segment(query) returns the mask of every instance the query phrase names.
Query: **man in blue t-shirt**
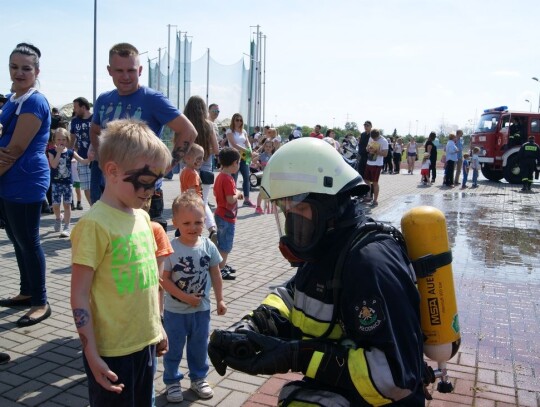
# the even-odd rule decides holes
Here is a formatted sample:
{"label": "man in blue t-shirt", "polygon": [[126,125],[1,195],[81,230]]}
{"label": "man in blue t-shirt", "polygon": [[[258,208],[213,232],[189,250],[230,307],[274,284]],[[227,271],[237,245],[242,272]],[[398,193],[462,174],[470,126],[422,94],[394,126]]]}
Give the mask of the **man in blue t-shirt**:
{"label": "man in blue t-shirt", "polygon": [[[142,72],[138,51],[132,44],[122,43],[113,46],[109,52],[109,64],[107,68],[116,89],[101,94],[96,101],[94,107],[94,113],[90,130],[90,137],[92,146],[96,152],[96,162],[98,159],[99,136],[102,129],[106,128],[108,122],[118,119],[134,118],[144,121],[159,138],[164,126],[168,126],[174,132],[173,161],[172,166],[176,165],[190,148],[196,137],[197,133],[191,122],[161,93],[149,88],[139,85],[139,78]],[[160,181],[156,186],[149,213],[153,220],[163,221],[161,217],[163,210],[163,198]],[[91,197],[93,203],[101,197],[101,172],[97,165],[92,165],[91,188]]]}
{"label": "man in blue t-shirt", "polygon": [[[92,114],[90,111],[90,104],[86,98],[82,97],[77,97],[73,102],[73,107],[74,117],[71,122],[70,127],[71,139],[73,144],[71,148],[76,151],[82,158],[86,159],[88,156],[88,150],[90,146],[90,129],[92,118]],[[90,166],[87,164],[82,164],[78,163],[77,168],[79,179],[81,189],[82,189],[89,204],[92,203],[90,196]],[[82,209],[81,203],[77,201],[77,209]]]}

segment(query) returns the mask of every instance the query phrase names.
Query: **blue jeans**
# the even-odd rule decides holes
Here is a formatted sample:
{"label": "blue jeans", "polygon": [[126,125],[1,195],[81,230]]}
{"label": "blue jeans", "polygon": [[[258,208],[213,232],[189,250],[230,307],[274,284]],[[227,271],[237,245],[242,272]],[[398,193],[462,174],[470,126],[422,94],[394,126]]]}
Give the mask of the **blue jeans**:
{"label": "blue jeans", "polygon": [[112,371],[118,375],[118,383],[122,383],[126,386],[120,394],[106,390],[96,381],[92,372],[89,367],[87,360],[83,352],[83,361],[88,380],[89,401],[91,407],[147,407],[152,405],[154,370],[154,364],[156,352],[156,345],[150,345],[137,352],[128,355],[117,357],[101,357]]}
{"label": "blue jeans", "polygon": [[463,172],[462,187],[465,187],[468,179],[468,172]]}
{"label": "blue jeans", "polygon": [[98,161],[92,161],[90,167],[90,172],[91,176],[90,183],[90,196],[92,204],[96,202],[100,199],[104,186],[104,182],[102,172],[99,166]]}
{"label": "blue jeans", "polygon": [[235,182],[236,184],[238,177],[238,173],[242,173],[241,174],[243,178],[242,185],[243,194],[244,196],[244,200],[249,200],[250,186],[249,180],[250,172],[249,167],[245,161],[241,159],[240,163],[240,167],[238,172],[232,175]]}
{"label": "blue jeans", "polygon": [[217,246],[220,251],[224,253],[229,253],[232,251],[234,239],[235,231],[235,223],[228,222],[219,216],[215,214],[215,221],[217,229]]}
{"label": "blue jeans", "polygon": [[209,370],[209,366],[207,354],[208,346],[208,339],[210,327],[210,310],[184,314],[170,312],[166,310],[164,312],[164,327],[168,337],[169,349],[163,358],[164,368],[163,380],[166,385],[177,383],[184,378],[184,374],[179,369],[184,347],[187,344],[186,350],[189,373],[189,378],[193,381],[206,378]]}
{"label": "blue jeans", "polygon": [[477,185],[478,173],[478,169],[473,169],[472,180],[472,185],[475,186]]}
{"label": "blue jeans", "polygon": [[39,232],[42,201],[27,204],[11,202],[0,198],[0,215],[4,221],[6,233],[8,237],[13,244],[20,275],[20,294],[26,296],[31,296],[31,306],[42,306],[47,303],[46,280],[46,263],[44,253],[41,245]]}

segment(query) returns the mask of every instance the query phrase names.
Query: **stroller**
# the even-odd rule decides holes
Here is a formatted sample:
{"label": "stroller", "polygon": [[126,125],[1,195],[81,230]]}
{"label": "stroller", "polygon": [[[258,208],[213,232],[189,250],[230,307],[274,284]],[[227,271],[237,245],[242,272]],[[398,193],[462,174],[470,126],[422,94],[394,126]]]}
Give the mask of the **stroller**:
{"label": "stroller", "polygon": [[260,186],[261,180],[262,179],[263,171],[262,171],[257,168],[253,166],[250,166],[250,174],[249,178],[250,186],[252,187],[256,187]]}

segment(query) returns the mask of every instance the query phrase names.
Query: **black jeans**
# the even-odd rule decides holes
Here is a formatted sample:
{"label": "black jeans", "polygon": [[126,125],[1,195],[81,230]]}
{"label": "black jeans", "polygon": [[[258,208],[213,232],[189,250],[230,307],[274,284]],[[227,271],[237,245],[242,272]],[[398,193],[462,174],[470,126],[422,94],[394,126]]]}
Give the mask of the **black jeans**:
{"label": "black jeans", "polygon": [[400,164],[402,159],[402,155],[403,154],[394,152],[393,154],[394,168],[394,172],[399,173],[400,171]]}
{"label": "black jeans", "polygon": [[455,161],[449,160],[447,160],[446,163],[445,169],[444,184],[448,186],[452,186],[454,183],[454,171]]}
{"label": "black jeans", "polygon": [[430,159],[431,163],[429,168],[431,172],[431,181],[434,182],[436,178],[436,164],[437,166],[436,158],[434,159]]}

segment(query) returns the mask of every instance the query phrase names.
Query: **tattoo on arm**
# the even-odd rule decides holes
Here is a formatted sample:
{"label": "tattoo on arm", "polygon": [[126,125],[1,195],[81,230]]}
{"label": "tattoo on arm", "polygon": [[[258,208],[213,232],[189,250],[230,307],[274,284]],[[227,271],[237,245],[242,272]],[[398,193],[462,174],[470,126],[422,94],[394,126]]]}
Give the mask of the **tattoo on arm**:
{"label": "tattoo on arm", "polygon": [[190,145],[190,143],[184,140],[183,144],[175,147],[172,152],[173,162],[173,166],[182,160],[182,159],[186,153],[189,149]]}
{"label": "tattoo on arm", "polygon": [[88,311],[85,309],[74,309],[73,311],[73,315],[76,326],[77,329],[83,327],[87,325],[90,319]]}

